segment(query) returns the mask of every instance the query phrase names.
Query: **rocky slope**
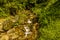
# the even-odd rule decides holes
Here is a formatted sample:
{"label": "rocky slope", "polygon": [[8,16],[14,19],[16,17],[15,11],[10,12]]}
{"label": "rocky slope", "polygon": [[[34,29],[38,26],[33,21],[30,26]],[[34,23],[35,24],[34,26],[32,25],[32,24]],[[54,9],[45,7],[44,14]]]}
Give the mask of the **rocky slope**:
{"label": "rocky slope", "polygon": [[1,20],[0,23],[0,40],[36,40],[36,39],[38,36],[37,37],[38,33],[38,29],[37,31],[39,24],[38,26],[38,22],[37,19],[38,21],[36,14],[32,14],[31,12],[27,10],[22,10],[24,11],[19,11],[18,10],[17,15],[8,17],[7,19],[4,19],[4,21],[0,19]]}

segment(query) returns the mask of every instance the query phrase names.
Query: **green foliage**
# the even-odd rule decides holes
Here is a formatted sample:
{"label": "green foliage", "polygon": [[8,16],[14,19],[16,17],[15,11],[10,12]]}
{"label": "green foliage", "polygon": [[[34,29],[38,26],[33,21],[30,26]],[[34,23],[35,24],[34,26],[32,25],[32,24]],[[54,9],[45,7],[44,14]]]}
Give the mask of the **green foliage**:
{"label": "green foliage", "polygon": [[[60,13],[60,7],[59,3],[60,5],[59,1],[56,1],[55,3],[48,7],[48,9],[41,9],[44,10],[40,12],[39,19],[40,17],[39,21],[40,25],[41,25],[39,30],[41,33],[40,38],[37,40],[60,40],[60,33],[59,35],[60,31],[59,33],[60,27],[59,28],[60,24],[60,20],[59,22],[60,18],[60,15],[59,17]],[[39,14],[39,13],[38,12],[38,14]]]}
{"label": "green foliage", "polygon": [[8,12],[10,11],[4,8],[0,8],[0,17],[5,17],[9,16],[9,13]]}
{"label": "green foliage", "polygon": [[[40,40],[60,40],[60,26],[59,28],[60,24],[60,20],[59,22],[60,18],[60,1],[58,0],[0,0],[0,17],[4,17],[7,16],[7,18],[10,14],[10,8],[15,8],[17,10],[24,10],[22,9],[26,10],[30,10],[37,15],[39,19],[38,20],[40,26],[39,31],[41,34],[38,36],[41,36],[37,39]],[[21,19],[25,18],[22,16],[27,16],[23,14],[21,15],[22,17]],[[13,11],[13,10],[12,9],[12,11]],[[22,22],[23,21],[21,21],[21,22]]]}

